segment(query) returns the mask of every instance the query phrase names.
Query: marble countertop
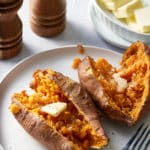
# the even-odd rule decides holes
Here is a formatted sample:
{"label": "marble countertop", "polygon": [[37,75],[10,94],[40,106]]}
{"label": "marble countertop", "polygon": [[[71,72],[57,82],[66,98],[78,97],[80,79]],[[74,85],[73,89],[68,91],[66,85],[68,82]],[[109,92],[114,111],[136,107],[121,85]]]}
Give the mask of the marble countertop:
{"label": "marble countertop", "polygon": [[122,52],[122,50],[118,48],[111,45],[103,40],[95,31],[91,21],[90,22],[89,13],[88,15],[90,1],[84,0],[67,0],[67,18],[66,27],[64,31],[62,33],[55,37],[51,38],[45,38],[38,36],[34,33],[32,31],[30,27],[29,18],[29,1],[24,1],[22,6],[18,12],[22,21],[23,25],[23,47],[21,52],[15,57],[10,59],[4,60],[0,60],[0,70],[1,68],[0,75],[0,83],[6,75],[12,68],[14,66],[19,62],[25,58],[31,55],[33,55],[42,51],[51,49],[53,48],[62,46],[67,45],[74,45],[79,44],[95,46],[104,48],[114,50],[121,52]]}

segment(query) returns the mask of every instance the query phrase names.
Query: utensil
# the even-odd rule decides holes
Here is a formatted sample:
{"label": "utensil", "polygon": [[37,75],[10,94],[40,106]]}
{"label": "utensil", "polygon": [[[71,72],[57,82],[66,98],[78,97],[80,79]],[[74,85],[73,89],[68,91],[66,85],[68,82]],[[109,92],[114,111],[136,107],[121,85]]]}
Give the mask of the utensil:
{"label": "utensil", "polygon": [[135,133],[130,139],[126,145],[123,149],[124,150],[132,150],[136,148],[136,150],[148,150],[148,147],[150,150],[150,124],[148,124],[142,123],[139,127]]}

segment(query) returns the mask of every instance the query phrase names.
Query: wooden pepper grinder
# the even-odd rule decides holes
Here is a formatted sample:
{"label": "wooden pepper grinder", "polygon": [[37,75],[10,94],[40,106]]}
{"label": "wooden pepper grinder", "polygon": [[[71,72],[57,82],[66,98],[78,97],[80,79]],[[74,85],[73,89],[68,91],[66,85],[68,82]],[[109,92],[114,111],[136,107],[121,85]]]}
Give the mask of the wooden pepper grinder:
{"label": "wooden pepper grinder", "polygon": [[22,3],[22,0],[0,0],[0,59],[7,59],[12,57],[18,54],[21,49],[22,45],[22,24],[17,14],[17,10],[21,7]]}
{"label": "wooden pepper grinder", "polygon": [[66,0],[30,0],[30,22],[31,28],[34,32],[40,36],[42,36],[51,37],[56,35],[63,31],[65,27],[66,17]]}

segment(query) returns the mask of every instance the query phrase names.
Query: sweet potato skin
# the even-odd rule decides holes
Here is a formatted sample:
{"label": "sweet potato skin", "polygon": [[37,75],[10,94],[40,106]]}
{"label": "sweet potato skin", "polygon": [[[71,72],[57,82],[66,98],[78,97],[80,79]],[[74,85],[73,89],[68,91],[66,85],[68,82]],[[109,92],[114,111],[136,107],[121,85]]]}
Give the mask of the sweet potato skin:
{"label": "sweet potato skin", "polygon": [[68,139],[64,137],[48,125],[43,119],[37,117],[27,110],[26,110],[22,104],[15,99],[12,99],[12,103],[15,104],[21,108],[19,112],[15,114],[13,114],[16,119],[27,132],[33,137],[47,147],[48,150],[75,150],[75,149],[72,143],[67,140]]}
{"label": "sweet potato skin", "polygon": [[[144,105],[140,107],[142,108],[141,109],[138,118],[134,119],[118,110],[116,110],[113,108],[112,107],[106,99],[103,99],[103,87],[95,76],[93,71],[94,71],[92,64],[93,59],[90,57],[88,56],[83,59],[78,68],[78,75],[80,82],[85,89],[89,92],[95,102],[104,113],[108,115],[107,116],[114,120],[128,124],[130,126],[134,125],[150,108],[150,91],[147,97],[145,97]],[[144,51],[145,55],[149,58],[149,63],[150,61],[150,48],[143,43],[141,42],[137,42],[132,45],[128,50],[127,48],[127,52],[133,53],[132,50],[134,51],[134,48],[142,48]],[[149,85],[149,92],[150,90],[150,75],[149,75],[147,80]],[[123,55],[126,56],[128,55],[126,54]],[[123,59],[127,59],[124,57],[123,57]]]}
{"label": "sweet potato skin", "polygon": [[120,111],[118,110],[114,110],[107,100],[105,99],[103,99],[103,88],[99,81],[98,80],[95,76],[93,72],[92,61],[93,61],[91,57],[88,56],[83,59],[78,68],[78,74],[81,85],[88,91],[93,98],[94,102],[95,100],[96,105],[98,105],[102,111],[106,113],[111,119],[114,119],[122,122],[126,122],[127,124],[132,125],[133,120],[129,117],[125,115]]}
{"label": "sweet potato skin", "polygon": [[[42,143],[49,149],[47,150],[82,150],[81,148],[77,148],[77,146],[76,146],[66,138],[59,133],[48,125],[45,121],[44,119],[36,117],[33,113],[28,111],[23,105],[14,98],[12,98],[12,104],[16,104],[19,108],[21,108],[19,112],[13,114],[16,119],[26,131],[38,141]],[[84,114],[85,119],[87,120],[96,131],[97,135],[98,135],[105,141],[105,145],[102,146],[105,146],[108,142],[108,140],[100,123],[100,117],[90,97],[87,93],[81,86],[80,84],[74,81],[60,73],[56,72],[48,77],[50,78],[50,79],[55,81],[57,85],[61,88],[63,93],[68,97],[68,100],[72,101],[76,107],[76,108],[80,110],[82,114]],[[34,83],[31,83],[32,86],[34,86]],[[97,148],[101,148],[99,147],[94,147]]]}
{"label": "sweet potato skin", "polygon": [[100,117],[96,108],[91,98],[85,89],[82,88],[80,84],[72,80],[67,77],[66,77],[60,73],[56,72],[55,75],[51,76],[50,78],[54,80],[62,90],[65,95],[66,96],[67,96],[69,100],[73,102],[73,103],[79,111],[83,113],[85,118],[91,125],[96,131],[97,135],[98,135],[103,138],[103,139],[107,141],[108,140],[106,136],[105,135],[104,131],[101,124],[100,123]]}

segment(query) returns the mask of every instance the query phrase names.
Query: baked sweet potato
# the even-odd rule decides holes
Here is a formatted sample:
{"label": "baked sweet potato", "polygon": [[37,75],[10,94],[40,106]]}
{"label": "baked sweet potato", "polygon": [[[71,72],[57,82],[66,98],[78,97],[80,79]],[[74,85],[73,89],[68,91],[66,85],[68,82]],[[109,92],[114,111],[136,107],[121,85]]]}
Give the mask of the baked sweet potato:
{"label": "baked sweet potato", "polygon": [[[36,139],[42,143],[50,150],[87,150],[89,147],[100,148],[106,145],[108,141],[100,122],[100,118],[98,113],[93,102],[90,97],[87,93],[80,85],[80,84],[63,75],[60,73],[50,70],[37,70],[33,75],[33,80],[29,86],[34,90],[32,94],[25,91],[20,92],[13,95],[11,104],[10,109],[14,116],[25,130]],[[55,112],[56,104],[63,104],[61,110]],[[46,110],[51,108],[51,110]]]}
{"label": "baked sweet potato", "polygon": [[114,67],[110,64],[104,58],[100,58],[96,61],[92,58],[88,56],[82,60],[78,68],[78,73],[79,79],[83,87],[90,93],[94,100],[103,112],[107,114],[112,119],[124,122],[131,126],[137,122],[141,117],[144,113],[146,111],[150,110],[150,48],[141,42],[135,42],[127,49],[123,55],[122,59],[120,63],[120,68],[118,69]]}

